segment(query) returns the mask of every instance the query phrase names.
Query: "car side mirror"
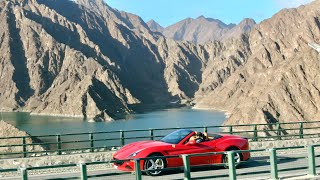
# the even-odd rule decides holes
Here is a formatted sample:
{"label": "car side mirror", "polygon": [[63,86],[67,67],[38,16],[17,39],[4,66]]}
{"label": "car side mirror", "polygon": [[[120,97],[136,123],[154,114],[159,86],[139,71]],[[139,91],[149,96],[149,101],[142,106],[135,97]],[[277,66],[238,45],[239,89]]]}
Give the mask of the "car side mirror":
{"label": "car side mirror", "polygon": [[198,143],[194,140],[191,140],[185,145],[190,146],[197,144]]}

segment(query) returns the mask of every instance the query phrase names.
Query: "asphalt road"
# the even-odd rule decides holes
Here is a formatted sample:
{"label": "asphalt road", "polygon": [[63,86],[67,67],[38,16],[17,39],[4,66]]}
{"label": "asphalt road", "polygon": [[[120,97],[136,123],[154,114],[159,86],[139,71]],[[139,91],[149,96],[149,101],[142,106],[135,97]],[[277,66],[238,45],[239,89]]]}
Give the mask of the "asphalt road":
{"label": "asphalt road", "polygon": [[[282,179],[295,179],[299,176],[303,176],[307,175],[308,171],[308,165],[307,152],[297,152],[290,154],[278,154],[278,163],[279,177]],[[236,169],[237,175],[237,179],[245,179],[258,180],[269,179],[271,178],[269,156],[260,156],[258,157],[253,157],[247,162],[242,164]],[[223,167],[212,166],[204,168],[193,168],[191,174],[192,179],[229,179],[228,173],[229,175],[228,169],[224,169]],[[129,173],[123,173],[115,169],[105,169],[103,170],[89,171],[88,174],[90,176],[95,176],[89,179],[123,180],[134,180],[136,175]],[[80,172],[73,172],[71,173],[67,173],[44,175],[29,175],[29,180],[50,180],[75,179],[79,179]],[[184,175],[182,170],[175,171],[167,172],[165,175],[157,177],[151,177],[143,175],[142,180],[150,180],[167,179],[174,180],[183,179]],[[10,180],[21,179],[21,177],[17,177],[5,178],[1,177],[0,179],[6,180]],[[316,158],[316,163],[319,167],[317,169],[320,173],[320,158]]]}

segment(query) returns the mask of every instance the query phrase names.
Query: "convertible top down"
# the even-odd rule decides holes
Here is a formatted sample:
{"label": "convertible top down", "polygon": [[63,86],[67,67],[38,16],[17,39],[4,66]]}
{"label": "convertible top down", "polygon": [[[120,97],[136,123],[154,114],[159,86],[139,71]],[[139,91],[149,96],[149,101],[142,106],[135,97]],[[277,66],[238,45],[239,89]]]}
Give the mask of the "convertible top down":
{"label": "convertible top down", "polygon": [[[163,156],[170,156],[186,154],[194,154],[214,152],[219,152],[235,150],[249,150],[249,144],[247,139],[239,136],[223,134],[209,134],[205,137],[200,137],[200,139],[196,140],[198,132],[187,129],[180,129],[171,133],[157,141],[150,140],[148,141],[142,141],[131,143],[123,147],[113,155],[113,159],[118,160],[133,159],[150,157],[154,157],[156,158],[142,161],[141,162],[141,170],[159,170],[157,171],[149,171],[145,174],[152,175],[159,175],[162,173],[161,169],[184,166],[181,158],[157,158]],[[228,162],[226,155],[209,155],[205,156],[190,157],[190,165],[202,165],[222,163]],[[127,161],[129,162],[115,163],[114,166],[118,169],[124,171],[134,171],[134,161]],[[243,153],[235,153],[235,160],[237,163],[248,160],[250,157],[250,153],[247,152]]]}

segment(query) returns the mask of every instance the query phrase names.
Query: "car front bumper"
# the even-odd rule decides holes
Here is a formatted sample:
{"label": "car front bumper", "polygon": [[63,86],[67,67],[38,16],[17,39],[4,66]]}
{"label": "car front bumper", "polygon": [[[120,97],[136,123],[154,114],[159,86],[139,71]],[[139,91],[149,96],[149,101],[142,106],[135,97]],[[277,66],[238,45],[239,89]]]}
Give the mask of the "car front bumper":
{"label": "car front bumper", "polygon": [[[134,162],[135,161],[126,161],[124,162],[117,162],[113,163],[113,167],[116,169],[120,170],[121,171],[131,172],[134,171],[134,165],[135,167]],[[118,159],[113,159],[116,160]]]}

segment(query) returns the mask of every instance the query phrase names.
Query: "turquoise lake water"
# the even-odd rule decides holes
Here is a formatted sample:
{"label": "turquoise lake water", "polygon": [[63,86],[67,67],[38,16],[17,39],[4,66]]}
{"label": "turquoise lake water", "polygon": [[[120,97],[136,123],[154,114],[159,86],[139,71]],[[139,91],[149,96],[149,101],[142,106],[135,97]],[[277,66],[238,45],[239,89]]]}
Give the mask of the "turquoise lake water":
{"label": "turquoise lake water", "polygon": [[195,110],[188,108],[182,108],[178,109],[170,109],[145,113],[143,114],[134,114],[127,116],[125,120],[118,120],[110,122],[90,122],[77,118],[54,117],[46,116],[31,116],[27,113],[2,113],[2,118],[7,122],[12,124],[18,128],[34,136],[39,135],[53,134],[76,133],[91,132],[124,130],[139,129],[160,128],[179,127],[202,126],[208,126],[221,125],[226,118],[225,114],[222,112],[202,110]]}
{"label": "turquoise lake water", "polygon": [[[200,110],[195,110],[188,108],[180,108],[178,109],[169,109],[139,114],[133,114],[128,116],[123,120],[118,120],[110,122],[90,122],[77,118],[54,117],[46,116],[30,116],[29,113],[1,113],[1,118],[7,122],[12,124],[21,130],[28,132],[28,133],[33,136],[77,133],[104,132],[125,130],[158,128],[197,127],[221,125],[225,121],[226,117],[223,112]],[[120,131],[113,133],[103,133],[94,135],[94,139],[99,141],[94,142],[94,147],[110,147],[121,146],[121,140],[119,140]],[[65,142],[72,141],[88,140],[89,138],[88,134],[84,135],[68,136],[61,136],[61,141]],[[88,148],[90,145],[89,141],[84,143],[67,143],[62,145],[62,149],[73,148]],[[43,142],[50,142],[54,143],[47,148],[51,149],[57,149],[56,140],[55,135],[50,137],[44,137],[38,138]],[[145,131],[143,132],[126,132],[125,137],[144,137],[149,136],[149,131]],[[161,130],[154,133],[155,136],[160,136],[157,139],[161,136],[163,136],[173,131],[174,130]],[[135,141],[142,140],[146,140],[146,138],[135,138],[133,139],[126,139],[125,144]],[[116,139],[114,140],[106,140],[100,141],[101,139]],[[209,132],[219,130],[217,129],[211,129]],[[204,129],[202,128],[194,130],[202,131]]]}

